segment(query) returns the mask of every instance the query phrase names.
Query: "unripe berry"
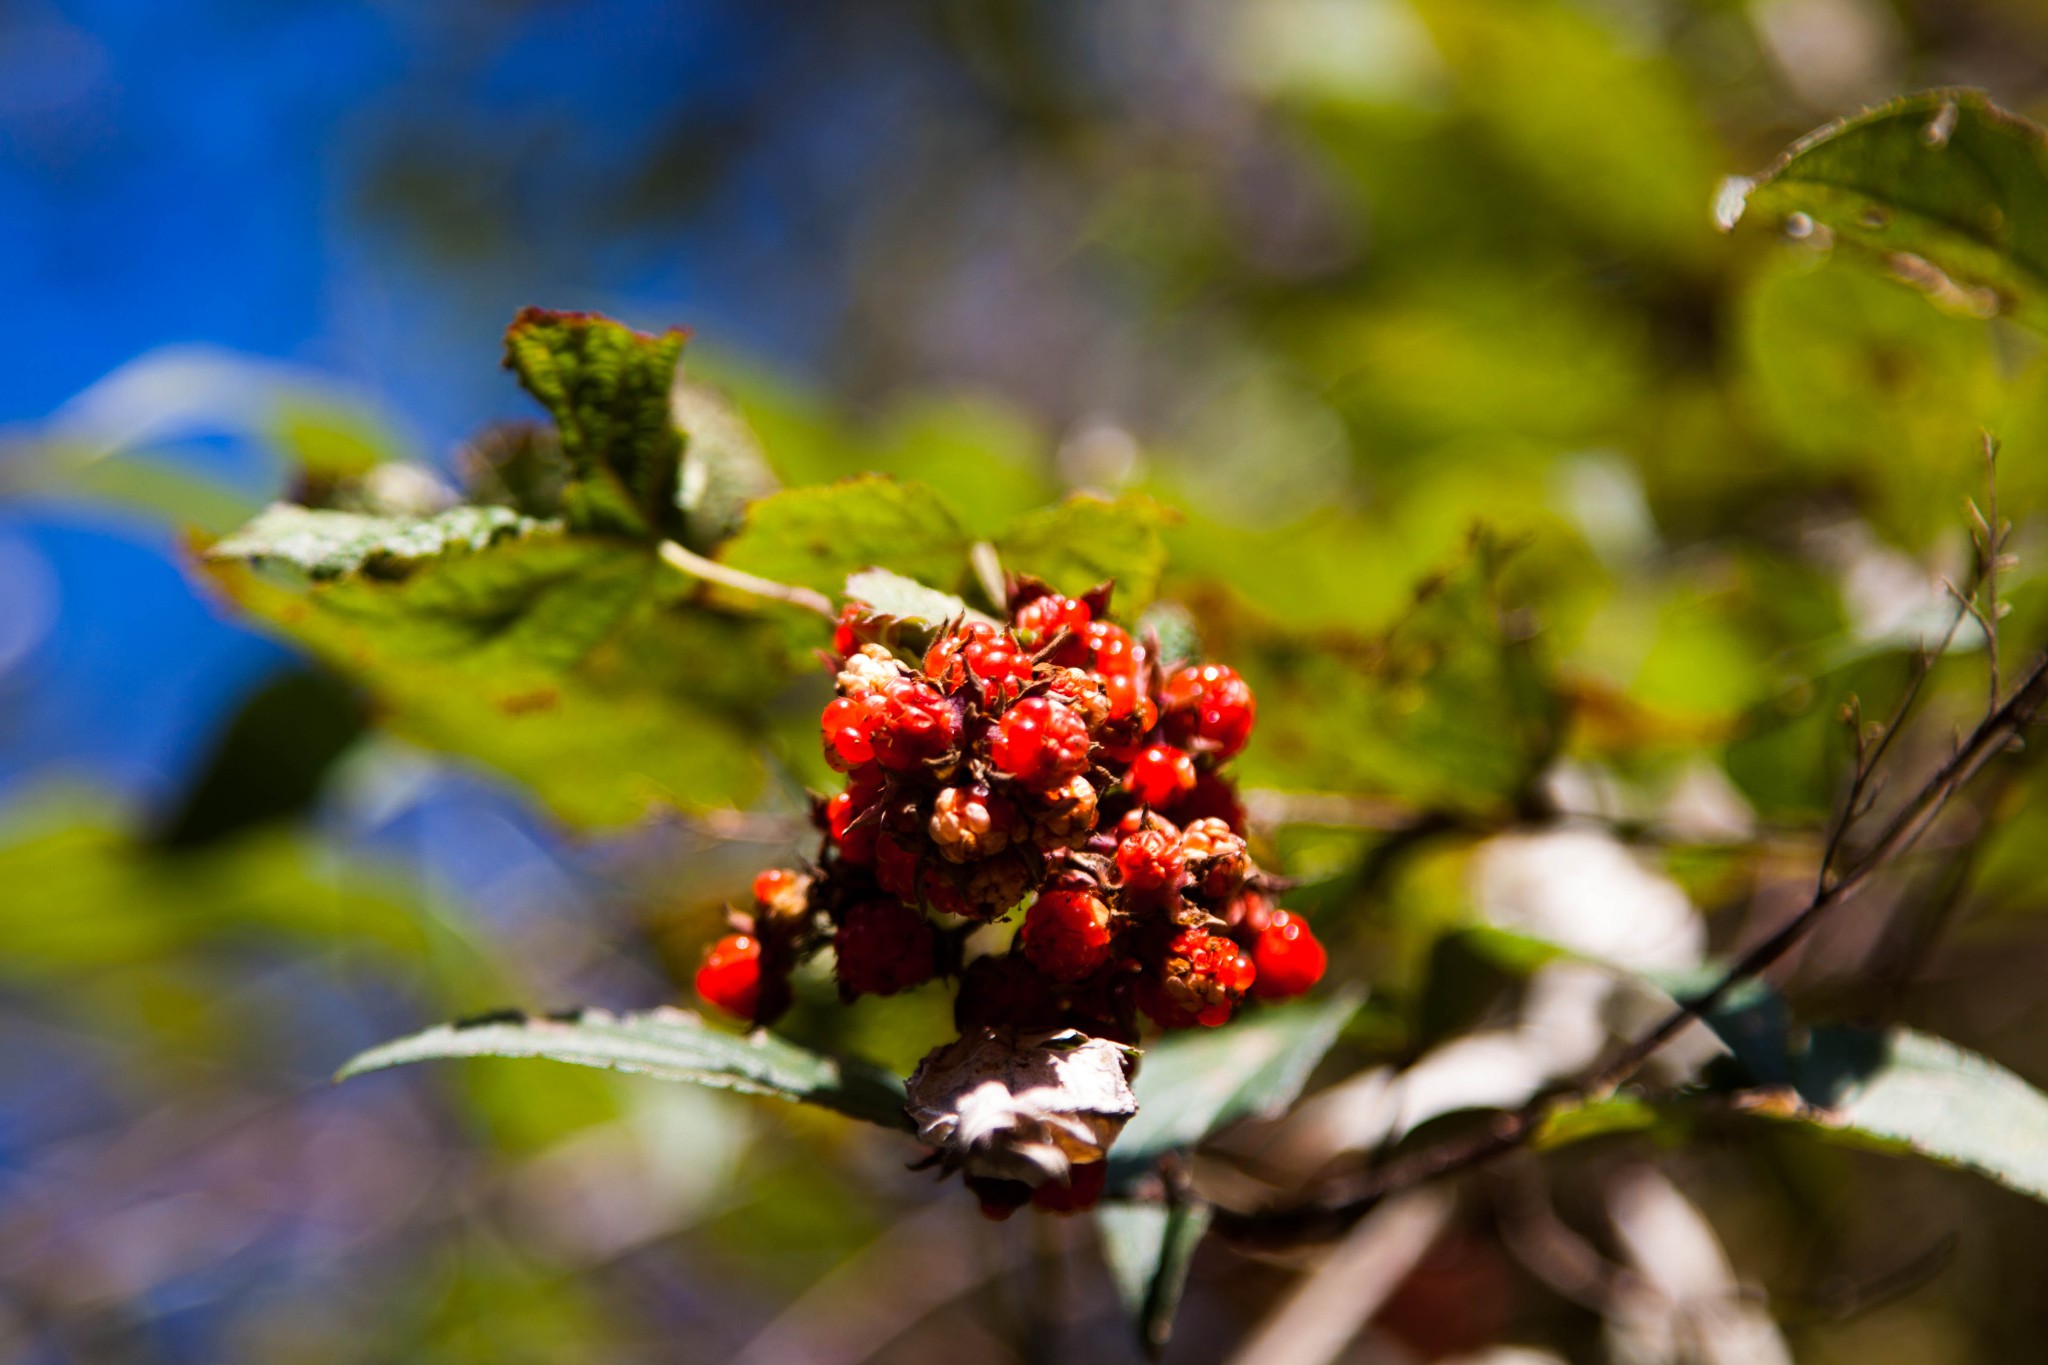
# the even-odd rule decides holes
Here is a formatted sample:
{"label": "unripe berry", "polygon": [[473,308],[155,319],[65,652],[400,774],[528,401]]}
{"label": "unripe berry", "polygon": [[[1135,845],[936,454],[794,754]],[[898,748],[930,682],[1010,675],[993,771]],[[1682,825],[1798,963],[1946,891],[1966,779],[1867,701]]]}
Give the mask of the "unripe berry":
{"label": "unripe berry", "polygon": [[1284,999],[1303,994],[1320,980],[1327,966],[1327,953],[1302,919],[1285,909],[1272,912],[1266,926],[1253,942],[1252,953],[1257,973],[1254,990],[1261,999]]}
{"label": "unripe berry", "polygon": [[1176,798],[1193,790],[1198,778],[1192,758],[1182,750],[1169,745],[1155,744],[1144,749],[1132,759],[1125,776],[1125,786],[1141,804],[1147,806],[1166,806]]}
{"label": "unripe berry", "polygon": [[1042,871],[1036,860],[1018,856],[1018,850],[1014,847],[1006,854],[958,868],[958,885],[974,916],[993,920],[1012,911],[1034,887]]}
{"label": "unripe berry", "polygon": [[1253,727],[1256,711],[1254,695],[1235,670],[1217,663],[1186,667],[1173,674],[1163,686],[1160,698],[1163,723],[1169,736],[1185,747],[1226,759],[1241,751]]}
{"label": "unripe berry", "polygon": [[903,677],[888,684],[870,705],[872,718],[869,736],[876,760],[886,768],[896,771],[912,771],[949,753],[959,737],[961,720],[953,705],[928,683]]}
{"label": "unripe berry", "polygon": [[826,705],[821,718],[821,736],[826,760],[836,771],[848,771],[872,762],[876,756],[872,741],[873,716],[868,698],[838,697]]}
{"label": "unripe berry", "polygon": [[1041,894],[1031,907],[1020,932],[1026,956],[1043,973],[1054,980],[1072,982],[1087,978],[1106,964],[1110,956],[1109,908],[1100,898],[1083,891],[1049,891]]}
{"label": "unripe berry", "polygon": [[929,838],[948,862],[963,863],[990,857],[1007,847],[1018,822],[1014,807],[999,797],[994,797],[984,785],[947,787],[938,793],[928,825]]}
{"label": "unripe berry", "polygon": [[1171,941],[1157,975],[1140,979],[1136,995],[1141,1008],[1157,1023],[1166,1028],[1215,1027],[1227,1022],[1236,1005],[1253,985],[1257,974],[1253,962],[1231,940],[1199,929],[1185,929]]}
{"label": "unripe berry", "polygon": [[1169,827],[1155,827],[1141,829],[1125,837],[1116,848],[1115,861],[1123,889],[1141,897],[1156,897],[1177,889],[1184,877],[1185,867],[1181,841]]}
{"label": "unripe berry", "polygon": [[1226,901],[1237,894],[1250,870],[1250,862],[1245,840],[1220,819],[1204,818],[1189,823],[1182,832],[1182,846],[1195,893],[1217,903]]}
{"label": "unripe berry", "polygon": [[1039,695],[1018,701],[999,721],[991,738],[990,757],[996,768],[1024,786],[1041,789],[1054,787],[1087,770],[1091,745],[1086,725],[1078,714],[1063,702]]}
{"label": "unripe berry", "polygon": [[752,885],[753,897],[764,919],[787,924],[801,920],[808,912],[808,899],[812,881],[809,876],[787,869],[767,869],[757,875]]}
{"label": "unripe berry", "polygon": [[835,688],[841,697],[866,698],[878,695],[891,684],[909,675],[909,670],[899,662],[888,648],[879,644],[867,644],[845,658],[835,677]]}
{"label": "unripe berry", "polygon": [[1099,809],[1098,795],[1086,776],[1078,775],[1044,793],[1033,815],[1033,835],[1042,849],[1077,846],[1096,827]]}
{"label": "unripe berry", "polygon": [[931,926],[919,911],[899,901],[879,899],[859,902],[849,908],[833,939],[836,952],[835,975],[846,998],[863,994],[890,995],[921,984],[934,976],[936,939]]}
{"label": "unripe berry", "polygon": [[708,950],[695,978],[695,987],[700,997],[723,1012],[744,1020],[752,1021],[759,996],[762,973],[762,949],[759,941],[750,935],[732,934],[720,939]]}

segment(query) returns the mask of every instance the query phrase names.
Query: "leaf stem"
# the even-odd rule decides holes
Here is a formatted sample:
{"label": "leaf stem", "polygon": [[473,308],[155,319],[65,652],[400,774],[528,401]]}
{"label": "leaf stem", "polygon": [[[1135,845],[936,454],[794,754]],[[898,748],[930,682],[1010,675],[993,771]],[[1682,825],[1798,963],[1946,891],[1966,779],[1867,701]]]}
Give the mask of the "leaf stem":
{"label": "leaf stem", "polygon": [[808,587],[781,583],[744,572],[697,554],[672,540],[664,540],[659,547],[660,557],[671,566],[688,575],[751,595],[781,602],[815,613],[830,621],[836,621],[838,614],[830,598]]}

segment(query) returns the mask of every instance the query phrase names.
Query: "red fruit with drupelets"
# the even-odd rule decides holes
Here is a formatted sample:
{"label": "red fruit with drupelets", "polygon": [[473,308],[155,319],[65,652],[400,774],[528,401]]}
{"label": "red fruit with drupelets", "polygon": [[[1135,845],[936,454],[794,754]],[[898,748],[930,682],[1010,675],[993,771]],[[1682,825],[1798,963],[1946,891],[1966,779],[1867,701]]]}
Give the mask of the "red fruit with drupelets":
{"label": "red fruit with drupelets", "polygon": [[1228,779],[1214,772],[1201,772],[1198,777],[1195,787],[1170,803],[1164,812],[1183,825],[1205,818],[1219,819],[1235,832],[1242,834],[1246,827],[1245,812],[1234,787]]}
{"label": "red fruit with drupelets", "polygon": [[1256,708],[1254,695],[1235,670],[1217,663],[1184,667],[1166,680],[1159,697],[1163,724],[1170,738],[1180,745],[1226,760],[1240,751],[1248,739],[1255,720]]}
{"label": "red fruit with drupelets", "polygon": [[826,806],[826,819],[829,832],[843,862],[851,867],[868,867],[874,863],[879,829],[875,820],[862,820],[873,797],[869,795],[866,800],[850,788],[831,797]]}
{"label": "red fruit with drupelets", "polygon": [[872,717],[868,736],[876,759],[883,767],[895,771],[912,771],[947,755],[959,739],[961,719],[954,705],[929,684],[912,678],[900,678],[888,684],[868,703]]}
{"label": "red fruit with drupelets", "polygon": [[1027,787],[1042,789],[1060,785],[1088,768],[1091,743],[1085,722],[1070,706],[1047,696],[1027,697],[1010,708],[998,723],[991,740],[990,755],[996,768]]}
{"label": "red fruit with drupelets", "polygon": [[899,901],[877,899],[857,903],[848,909],[834,937],[836,956],[835,974],[845,998],[863,994],[890,995],[921,984],[934,976],[936,939],[931,926],[919,911]]}
{"label": "red fruit with drupelets", "polygon": [[1125,776],[1125,786],[1143,806],[1166,807],[1176,799],[1194,790],[1198,776],[1193,760],[1186,752],[1169,745],[1155,744],[1145,748],[1132,759]]}
{"label": "red fruit with drupelets", "polygon": [[986,622],[968,622],[934,642],[924,658],[924,672],[948,694],[960,691],[970,680],[977,684],[982,702],[990,706],[1016,697],[1031,680],[1031,663],[1009,632]]}
{"label": "red fruit with drupelets", "polygon": [[918,876],[922,851],[919,845],[883,831],[877,838],[873,863],[876,882],[886,891],[903,900],[913,902],[918,899]]}
{"label": "red fruit with drupelets", "polygon": [[1180,837],[1172,828],[1160,822],[1127,835],[1117,846],[1115,861],[1122,887],[1130,893],[1149,899],[1177,890],[1186,873]]}
{"label": "red fruit with drupelets", "polygon": [[875,617],[863,603],[849,602],[844,606],[835,625],[833,641],[834,652],[842,659],[856,654],[862,646],[874,640]]}
{"label": "red fruit with drupelets", "polygon": [[1045,975],[1057,981],[1072,982],[1087,978],[1107,963],[1110,955],[1109,909],[1101,899],[1085,891],[1048,891],[1039,896],[1027,913],[1020,935],[1027,958]]}
{"label": "red fruit with drupelets", "polygon": [[1195,893],[1219,905],[1238,895],[1251,868],[1246,841],[1222,820],[1211,816],[1189,822],[1182,830],[1182,848]]}
{"label": "red fruit with drupelets", "polygon": [[1253,942],[1252,954],[1257,973],[1253,991],[1261,999],[1286,999],[1304,993],[1320,980],[1327,966],[1327,953],[1302,919],[1285,909],[1272,911],[1264,928]]}
{"label": "red fruit with drupelets", "polygon": [[1038,1187],[1032,1195],[1032,1206],[1042,1211],[1065,1215],[1091,1210],[1099,1203],[1106,1185],[1107,1161],[1097,1161],[1086,1164],[1071,1166],[1066,1181],[1052,1180]]}
{"label": "red fruit with drupelets", "polygon": [[767,869],[757,875],[752,886],[753,897],[761,917],[770,923],[795,924],[803,920],[808,913],[812,877],[789,869]]}
{"label": "red fruit with drupelets", "polygon": [[1068,638],[1051,661],[1068,666],[1085,666],[1090,660],[1090,650],[1083,636],[1093,614],[1086,603],[1052,593],[1031,599],[1013,613],[1012,626],[1017,638],[1027,651],[1041,650],[1063,629],[1068,632]]}
{"label": "red fruit with drupelets", "polygon": [[874,714],[868,698],[839,697],[827,704],[821,718],[821,734],[826,760],[836,771],[850,771],[873,761],[876,755],[872,740]]}
{"label": "red fruit with drupelets", "polygon": [[749,935],[731,934],[720,939],[708,950],[695,978],[695,986],[700,997],[723,1012],[744,1020],[752,1021],[759,997],[762,977],[762,947],[759,940]]}
{"label": "red fruit with drupelets", "polygon": [[1103,677],[1137,678],[1143,673],[1147,660],[1145,647],[1136,643],[1127,631],[1111,622],[1092,619],[1082,630],[1081,637],[1088,652],[1088,667]]}
{"label": "red fruit with drupelets", "polygon": [[1185,929],[1172,940],[1157,975],[1140,979],[1137,994],[1139,1006],[1157,1023],[1166,1028],[1215,1027],[1227,1022],[1237,1004],[1254,984],[1257,972],[1253,963],[1232,940],[1200,929]]}

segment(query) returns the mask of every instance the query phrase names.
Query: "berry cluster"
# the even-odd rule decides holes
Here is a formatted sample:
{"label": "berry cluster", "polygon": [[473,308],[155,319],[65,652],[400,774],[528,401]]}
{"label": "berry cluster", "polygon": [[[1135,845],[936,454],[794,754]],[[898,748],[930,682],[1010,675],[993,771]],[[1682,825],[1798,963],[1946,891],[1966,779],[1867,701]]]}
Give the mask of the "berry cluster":
{"label": "berry cluster", "polygon": [[[1271,907],[1246,847],[1242,809],[1221,767],[1244,747],[1256,717],[1253,694],[1233,669],[1214,663],[1162,669],[1155,640],[1141,641],[1107,618],[1108,587],[1070,599],[1033,580],[1014,581],[1007,625],[972,619],[949,624],[914,663],[889,645],[887,622],[850,604],[835,630],[836,695],[820,717],[823,752],[846,786],[817,807],[824,843],[814,869],[765,871],[755,883],[755,911],[710,950],[696,981],[701,996],[731,1014],[765,1024],[787,1007],[793,965],[829,944],[842,998],[893,994],[941,976],[958,979],[955,1018],[960,1028],[1074,1029],[1134,1044],[1140,1012],[1165,1029],[1222,1025],[1247,996],[1278,999],[1305,991],[1322,975],[1325,953],[1299,917]],[[966,959],[969,933],[1024,906],[1023,921],[1008,952]],[[1083,1197],[1075,1186],[1046,1199]]]}

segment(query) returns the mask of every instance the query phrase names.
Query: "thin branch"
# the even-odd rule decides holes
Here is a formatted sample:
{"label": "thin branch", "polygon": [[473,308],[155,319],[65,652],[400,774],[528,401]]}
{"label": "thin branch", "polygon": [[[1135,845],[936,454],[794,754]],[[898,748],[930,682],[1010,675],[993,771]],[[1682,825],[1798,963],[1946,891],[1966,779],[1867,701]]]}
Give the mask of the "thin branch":
{"label": "thin branch", "polygon": [[664,540],[659,547],[660,557],[671,566],[694,577],[754,596],[786,603],[817,614],[830,621],[836,621],[838,614],[831,600],[825,595],[807,587],[780,583],[745,572],[696,554],[676,542]]}
{"label": "thin branch", "polygon": [[1718,1006],[1731,992],[1781,960],[1875,872],[1909,850],[1957,793],[1994,757],[2005,751],[2048,702],[2048,655],[2031,664],[2021,684],[1973,730],[1902,808],[1887,822],[1869,847],[1835,878],[1818,885],[1806,907],[1772,935],[1746,953],[1706,991],[1685,1001],[1655,1026],[1564,1090],[1543,1096],[1520,1109],[1495,1115],[1481,1130],[1412,1152],[1379,1168],[1333,1183],[1315,1198],[1298,1205],[1250,1212],[1216,1211],[1218,1231],[1251,1241],[1288,1241],[1331,1233],[1349,1225],[1387,1196],[1444,1175],[1478,1166],[1525,1144],[1559,1111],[1610,1094],[1667,1044]]}

